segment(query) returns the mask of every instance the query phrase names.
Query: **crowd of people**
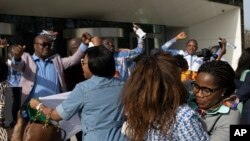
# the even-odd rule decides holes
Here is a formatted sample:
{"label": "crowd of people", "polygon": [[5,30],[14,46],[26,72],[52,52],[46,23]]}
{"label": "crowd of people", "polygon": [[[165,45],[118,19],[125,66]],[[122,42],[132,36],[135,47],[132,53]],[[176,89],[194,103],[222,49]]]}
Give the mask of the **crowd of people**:
{"label": "crowd of people", "polygon": [[[180,141],[195,140],[228,141],[230,136],[230,125],[245,124],[250,124],[249,105],[250,89],[249,85],[250,77],[250,66],[248,62],[250,58],[250,52],[249,48],[245,49],[239,59],[238,67],[235,71],[222,57],[226,52],[226,39],[220,38],[221,42],[220,51],[217,55],[206,58],[197,54],[198,48],[198,41],[194,39],[189,39],[186,44],[186,50],[179,50],[171,46],[177,41],[186,39],[188,35],[184,32],[180,32],[174,38],[163,44],[161,48],[151,50],[150,55],[143,55],[144,45],[144,37],[138,36],[138,43],[136,49],[125,49],[115,50],[115,46],[111,39],[103,38],[84,33],[81,38],[74,38],[68,42],[68,57],[60,57],[60,55],[54,53],[51,47],[51,39],[44,35],[39,35],[34,38],[34,54],[25,53],[25,46],[18,44],[10,46],[8,62],[9,70],[10,74],[6,73],[6,68],[1,67],[1,82],[7,80],[7,75],[10,76],[9,83],[13,82],[18,83],[18,86],[22,88],[22,106],[28,105],[32,108],[40,111],[45,115],[50,115],[50,120],[58,121],[63,120],[69,120],[73,115],[78,115],[81,121],[82,132],[77,133],[77,140],[92,141],[123,141],[127,140],[142,141],[155,141],[176,140]],[[69,96],[55,108],[47,106],[40,101],[38,97],[42,97],[59,94],[70,90]],[[15,128],[19,128],[16,115],[15,118]],[[1,58],[1,66],[7,63]]]}

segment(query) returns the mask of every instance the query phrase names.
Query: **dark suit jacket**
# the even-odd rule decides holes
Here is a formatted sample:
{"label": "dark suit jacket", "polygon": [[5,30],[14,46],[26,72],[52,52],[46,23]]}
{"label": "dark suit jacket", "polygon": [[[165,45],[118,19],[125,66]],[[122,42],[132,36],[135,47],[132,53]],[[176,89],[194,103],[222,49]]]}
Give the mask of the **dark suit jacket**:
{"label": "dark suit jacket", "polygon": [[[241,123],[244,124],[250,124],[250,72],[246,74],[245,80],[240,86],[236,92],[236,95],[239,97],[240,101],[243,101],[243,107],[241,115]],[[238,84],[241,84],[238,82],[236,82],[236,88]]]}

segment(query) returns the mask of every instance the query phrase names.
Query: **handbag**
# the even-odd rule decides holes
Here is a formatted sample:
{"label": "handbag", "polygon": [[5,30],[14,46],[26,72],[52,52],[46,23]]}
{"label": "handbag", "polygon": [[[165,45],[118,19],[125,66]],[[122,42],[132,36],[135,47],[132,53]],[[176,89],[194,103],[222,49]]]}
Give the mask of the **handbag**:
{"label": "handbag", "polygon": [[25,129],[23,139],[23,141],[62,141],[64,140],[66,136],[65,137],[66,133],[62,139],[61,135],[62,129],[51,124],[46,125],[43,123],[38,123],[30,121],[26,126]]}
{"label": "handbag", "polygon": [[[36,111],[36,115],[32,118],[29,119],[31,119],[27,124],[25,128],[23,137],[23,141],[63,141],[66,137],[66,131],[59,127],[58,122],[57,125],[52,124],[52,123],[50,120],[50,116],[52,112],[52,109],[51,111],[48,115],[44,116],[41,112],[42,111]],[[29,107],[28,109],[30,110],[31,108]],[[44,118],[45,116],[45,121],[43,120]]]}

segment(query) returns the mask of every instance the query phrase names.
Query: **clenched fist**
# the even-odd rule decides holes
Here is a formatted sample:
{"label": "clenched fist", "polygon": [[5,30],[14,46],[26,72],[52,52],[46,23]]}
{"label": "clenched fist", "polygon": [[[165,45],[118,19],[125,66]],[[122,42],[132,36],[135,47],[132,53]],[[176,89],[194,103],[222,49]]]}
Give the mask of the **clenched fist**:
{"label": "clenched fist", "polygon": [[17,45],[11,48],[11,53],[15,60],[19,60],[21,57],[24,51],[26,46]]}

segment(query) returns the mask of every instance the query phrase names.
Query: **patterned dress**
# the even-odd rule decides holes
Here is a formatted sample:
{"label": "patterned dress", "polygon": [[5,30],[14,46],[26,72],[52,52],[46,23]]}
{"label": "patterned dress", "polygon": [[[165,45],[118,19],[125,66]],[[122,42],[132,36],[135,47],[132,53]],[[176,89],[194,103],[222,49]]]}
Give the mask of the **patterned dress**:
{"label": "patterned dress", "polygon": [[150,129],[149,128],[148,133],[145,138],[146,141],[208,141],[209,139],[209,135],[208,135],[206,130],[202,121],[199,117],[198,113],[196,112],[190,107],[186,104],[179,106],[177,110],[176,120],[175,122],[170,129],[167,134],[163,134],[162,131],[154,129]]}

